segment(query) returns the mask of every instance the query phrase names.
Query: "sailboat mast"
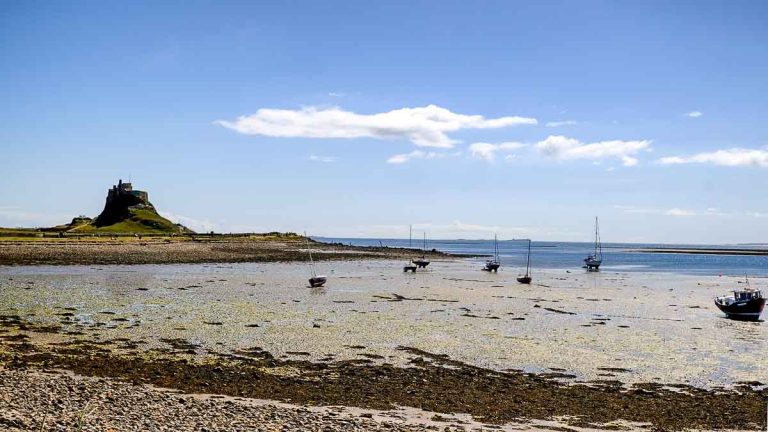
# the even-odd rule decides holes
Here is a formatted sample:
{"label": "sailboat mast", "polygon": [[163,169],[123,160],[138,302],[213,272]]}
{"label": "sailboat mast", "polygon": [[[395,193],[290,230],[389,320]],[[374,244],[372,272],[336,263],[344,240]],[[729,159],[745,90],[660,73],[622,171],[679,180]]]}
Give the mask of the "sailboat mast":
{"label": "sailboat mast", "polygon": [[595,249],[595,256],[602,260],[602,249],[601,242],[599,234],[599,224],[597,216],[596,218],[596,226]]}
{"label": "sailboat mast", "polygon": [[596,216],[595,221],[595,233],[594,252],[594,256],[596,260],[598,257],[598,219]]}
{"label": "sailboat mast", "polygon": [[530,265],[531,245],[531,241],[532,240],[528,239],[528,252],[527,259],[526,276],[529,276],[530,274]]}
{"label": "sailboat mast", "polygon": [[314,266],[311,250],[309,243],[309,239],[306,233],[306,231],[304,234],[306,242],[308,253],[309,253],[310,265],[311,274],[313,278],[316,277],[316,272]]}

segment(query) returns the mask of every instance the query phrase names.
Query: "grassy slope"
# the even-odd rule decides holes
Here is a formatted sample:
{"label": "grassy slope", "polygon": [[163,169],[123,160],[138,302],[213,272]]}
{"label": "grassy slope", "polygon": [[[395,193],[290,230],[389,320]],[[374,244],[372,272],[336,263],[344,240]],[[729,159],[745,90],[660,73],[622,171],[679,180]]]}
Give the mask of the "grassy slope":
{"label": "grassy slope", "polygon": [[96,227],[91,224],[80,225],[72,228],[67,232],[78,233],[113,233],[117,234],[128,233],[179,233],[179,229],[177,225],[154,212],[144,209],[131,210],[131,217],[121,222],[109,226],[101,227]]}

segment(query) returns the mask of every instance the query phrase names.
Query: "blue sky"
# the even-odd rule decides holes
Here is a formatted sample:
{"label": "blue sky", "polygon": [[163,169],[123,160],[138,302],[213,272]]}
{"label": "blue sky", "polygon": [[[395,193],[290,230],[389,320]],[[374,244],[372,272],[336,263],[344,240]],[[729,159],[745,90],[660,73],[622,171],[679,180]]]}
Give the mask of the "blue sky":
{"label": "blue sky", "polygon": [[109,186],[130,176],[136,188],[148,190],[157,209],[194,228],[222,231],[307,231],[317,236],[404,237],[409,224],[435,238],[531,237],[543,240],[589,240],[594,216],[600,215],[604,241],[690,242],[695,243],[768,242],[767,170],[768,166],[768,2],[620,2],[616,1],[482,2],[32,2],[0,4],[0,168],[0,226],[58,225],[79,214],[98,215]]}

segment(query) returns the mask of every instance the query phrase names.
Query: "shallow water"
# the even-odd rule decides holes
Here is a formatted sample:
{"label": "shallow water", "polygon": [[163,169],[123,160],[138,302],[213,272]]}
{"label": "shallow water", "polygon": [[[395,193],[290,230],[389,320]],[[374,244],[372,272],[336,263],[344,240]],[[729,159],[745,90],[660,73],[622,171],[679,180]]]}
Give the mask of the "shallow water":
{"label": "shallow water", "polygon": [[397,346],[414,347],[484,367],[548,372],[561,369],[581,380],[616,379],[626,382],[688,383],[704,387],[733,384],[739,381],[768,381],[767,341],[768,328],[764,322],[750,323],[727,320],[713,305],[712,298],[740,285],[737,278],[605,270],[598,273],[559,269],[537,271],[532,286],[517,285],[513,269],[492,274],[479,271],[475,260],[433,262],[425,273],[403,274],[401,261],[358,261],[322,263],[319,270],[330,276],[327,289],[307,289],[307,265],[286,263],[247,264],[20,267],[0,267],[0,315],[16,314],[38,323],[64,323],[66,329],[86,332],[77,338],[109,340],[121,337],[144,342],[143,348],[166,347],[161,338],[180,338],[209,350],[224,352],[259,346],[273,355],[312,359],[364,359],[405,365],[406,357]]}
{"label": "shallow water", "polygon": [[[768,256],[698,254],[678,253],[659,253],[637,252],[638,249],[670,248],[675,249],[719,249],[726,248],[749,249],[765,249],[766,245],[700,245],[666,244],[612,243],[604,243],[602,249],[604,261],[602,268],[614,271],[651,272],[659,272],[696,275],[768,276]],[[534,268],[541,268],[579,270],[583,264],[583,259],[594,250],[594,243],[533,241],[531,252],[531,260]],[[427,242],[427,248],[455,254],[493,255],[493,241],[485,240],[435,240]],[[525,268],[527,252],[527,242],[516,240],[498,241],[500,260],[507,268]],[[422,244],[421,240],[411,242],[400,239],[373,239],[319,238],[325,242],[337,242],[362,246],[371,246],[408,247],[421,248]]]}

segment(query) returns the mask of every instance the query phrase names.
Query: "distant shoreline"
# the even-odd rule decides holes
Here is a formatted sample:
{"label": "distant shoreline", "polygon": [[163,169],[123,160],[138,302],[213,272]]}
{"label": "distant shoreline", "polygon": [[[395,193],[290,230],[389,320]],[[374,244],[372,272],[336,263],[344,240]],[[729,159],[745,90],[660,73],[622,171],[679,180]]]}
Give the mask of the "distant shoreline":
{"label": "distant shoreline", "polygon": [[768,255],[768,249],[745,249],[741,248],[737,249],[727,248],[709,248],[705,249],[691,248],[638,248],[636,249],[626,249],[625,252],[648,253],[686,254],[720,255],[750,255],[757,256]]}

